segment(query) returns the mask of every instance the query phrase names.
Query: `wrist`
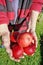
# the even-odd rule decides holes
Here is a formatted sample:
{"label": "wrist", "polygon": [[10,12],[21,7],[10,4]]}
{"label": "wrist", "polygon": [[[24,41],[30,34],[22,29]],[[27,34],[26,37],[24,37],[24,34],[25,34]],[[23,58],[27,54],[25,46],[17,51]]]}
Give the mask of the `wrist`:
{"label": "wrist", "polygon": [[35,33],[35,30],[31,29],[30,31],[31,33]]}
{"label": "wrist", "polygon": [[35,29],[32,29],[29,31],[34,32],[35,32]]}

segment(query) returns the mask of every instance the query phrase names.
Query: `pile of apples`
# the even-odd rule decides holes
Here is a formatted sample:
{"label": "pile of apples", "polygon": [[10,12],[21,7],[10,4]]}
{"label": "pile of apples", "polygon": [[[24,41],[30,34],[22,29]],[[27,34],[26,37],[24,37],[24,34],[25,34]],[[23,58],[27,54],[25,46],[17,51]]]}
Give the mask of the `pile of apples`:
{"label": "pile of apples", "polygon": [[[36,47],[36,42],[34,37],[31,33],[27,32],[22,33],[16,32],[12,32],[10,36],[11,43],[12,49],[11,47],[12,51],[13,57],[17,59],[23,56],[23,53],[28,54],[26,55],[31,56],[35,53]],[[13,46],[12,44],[13,42]]]}

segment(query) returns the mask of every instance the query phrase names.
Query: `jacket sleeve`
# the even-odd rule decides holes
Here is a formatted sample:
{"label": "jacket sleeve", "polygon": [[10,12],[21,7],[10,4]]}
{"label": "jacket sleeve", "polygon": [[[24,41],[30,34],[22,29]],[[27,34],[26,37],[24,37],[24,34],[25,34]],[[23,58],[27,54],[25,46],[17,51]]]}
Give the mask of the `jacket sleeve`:
{"label": "jacket sleeve", "polygon": [[41,12],[42,8],[43,0],[34,0],[32,1],[31,10],[33,10]]}
{"label": "jacket sleeve", "polygon": [[7,10],[7,14],[10,22],[12,22],[13,21],[15,16],[14,11],[12,7],[12,0],[6,0]]}
{"label": "jacket sleeve", "polygon": [[4,23],[8,24],[9,21],[7,15],[6,4],[5,0],[0,0],[0,24],[4,24]]}

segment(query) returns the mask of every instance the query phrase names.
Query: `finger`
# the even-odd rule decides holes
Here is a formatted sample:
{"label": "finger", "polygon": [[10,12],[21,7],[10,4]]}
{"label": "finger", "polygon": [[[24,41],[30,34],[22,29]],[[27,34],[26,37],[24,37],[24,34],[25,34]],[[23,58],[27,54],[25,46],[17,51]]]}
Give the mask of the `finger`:
{"label": "finger", "polygon": [[28,32],[29,32],[30,29],[25,30]]}
{"label": "finger", "polygon": [[33,52],[32,57],[34,54]]}
{"label": "finger", "polygon": [[10,59],[14,61],[14,59],[11,55],[10,57],[9,55]]}
{"label": "finger", "polygon": [[9,55],[10,56],[12,56],[12,50],[9,48],[7,48],[6,51]]}
{"label": "finger", "polygon": [[10,59],[16,62],[20,62],[20,59],[15,59],[14,57],[10,56]]}
{"label": "finger", "polygon": [[36,44],[36,48],[37,48],[38,42],[37,36],[35,35]]}
{"label": "finger", "polygon": [[15,62],[20,62],[20,59],[14,59]]}
{"label": "finger", "polygon": [[34,31],[33,35],[35,39],[36,43],[36,47],[37,49],[38,41],[37,36],[35,32]]}
{"label": "finger", "polygon": [[33,45],[34,44],[34,40],[32,40]]}
{"label": "finger", "polygon": [[36,49],[38,45],[38,41],[36,37]]}
{"label": "finger", "polygon": [[11,60],[18,62],[20,62],[20,59],[17,59],[13,58],[11,49],[6,49],[7,53],[8,53]]}
{"label": "finger", "polygon": [[18,57],[20,58],[24,58],[24,56],[20,56],[22,57]]}
{"label": "finger", "polygon": [[27,55],[24,51],[23,55]]}

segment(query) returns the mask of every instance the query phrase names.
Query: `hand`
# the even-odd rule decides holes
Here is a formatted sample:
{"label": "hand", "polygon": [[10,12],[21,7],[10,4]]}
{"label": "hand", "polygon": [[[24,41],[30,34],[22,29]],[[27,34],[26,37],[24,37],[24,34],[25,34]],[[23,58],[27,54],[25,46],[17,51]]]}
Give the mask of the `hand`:
{"label": "hand", "polygon": [[32,34],[35,38],[36,43],[36,47],[37,49],[38,41],[37,37],[36,32],[31,32]]}
{"label": "hand", "polygon": [[27,32],[30,32],[31,30],[31,32],[35,38],[36,42],[36,46],[37,48],[37,44],[38,44],[36,32],[35,32],[37,19],[40,12],[33,10],[32,9],[31,16],[29,22],[29,23],[28,27]]}
{"label": "hand", "polygon": [[9,48],[6,48],[6,52],[7,52],[11,60],[18,62],[20,62],[20,59],[23,58],[24,58],[24,55],[20,57],[19,58],[19,59],[15,59],[13,56],[12,51],[9,45]]}
{"label": "hand", "polygon": [[10,47],[10,33],[8,29],[8,25],[7,24],[3,24],[1,25],[1,29],[2,41],[4,48],[5,46],[6,51],[11,59],[11,56],[13,60],[12,53],[12,51]]}
{"label": "hand", "polygon": [[27,30],[27,32],[31,32],[34,37],[35,37],[36,43],[36,49],[37,47],[38,41],[37,36],[35,31],[31,31]]}

